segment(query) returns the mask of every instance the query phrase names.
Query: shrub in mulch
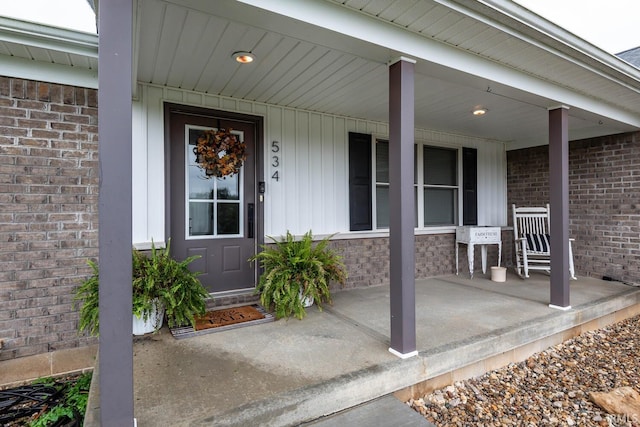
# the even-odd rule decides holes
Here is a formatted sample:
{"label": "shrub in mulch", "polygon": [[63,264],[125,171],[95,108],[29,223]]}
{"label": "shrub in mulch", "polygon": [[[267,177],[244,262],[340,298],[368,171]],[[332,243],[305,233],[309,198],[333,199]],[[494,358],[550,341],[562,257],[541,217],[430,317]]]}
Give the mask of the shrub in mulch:
{"label": "shrub in mulch", "polygon": [[30,384],[0,391],[0,425],[10,427],[18,426],[41,427],[71,427],[82,426],[87,403],[92,373],[69,376],[57,378],[44,378],[37,380]]}

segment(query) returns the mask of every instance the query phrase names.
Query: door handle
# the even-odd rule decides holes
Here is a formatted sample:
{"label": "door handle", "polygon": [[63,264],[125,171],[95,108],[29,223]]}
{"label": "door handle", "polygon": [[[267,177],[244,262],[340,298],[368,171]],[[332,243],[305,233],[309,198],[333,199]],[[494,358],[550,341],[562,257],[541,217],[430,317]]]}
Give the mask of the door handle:
{"label": "door handle", "polygon": [[254,219],[255,207],[254,203],[248,203],[248,238],[254,238]]}

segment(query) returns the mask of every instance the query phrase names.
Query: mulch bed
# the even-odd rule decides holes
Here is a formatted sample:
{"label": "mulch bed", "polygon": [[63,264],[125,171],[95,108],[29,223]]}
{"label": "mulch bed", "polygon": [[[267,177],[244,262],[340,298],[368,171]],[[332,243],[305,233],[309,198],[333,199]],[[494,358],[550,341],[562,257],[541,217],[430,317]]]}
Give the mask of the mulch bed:
{"label": "mulch bed", "polygon": [[[25,426],[34,421],[48,410],[63,402],[66,390],[73,385],[80,378],[81,374],[76,374],[55,378],[43,383],[37,382],[25,385],[0,390],[0,426],[9,427]],[[85,414],[77,414],[74,419],[65,418],[52,425],[52,427],[68,427],[81,426]]]}

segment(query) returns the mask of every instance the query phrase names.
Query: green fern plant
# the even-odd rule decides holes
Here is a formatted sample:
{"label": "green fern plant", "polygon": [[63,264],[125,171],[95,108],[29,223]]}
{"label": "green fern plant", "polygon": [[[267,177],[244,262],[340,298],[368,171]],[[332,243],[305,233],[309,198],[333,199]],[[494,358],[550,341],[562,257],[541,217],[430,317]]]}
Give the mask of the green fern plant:
{"label": "green fern plant", "polygon": [[164,249],[157,249],[153,243],[150,256],[134,251],[133,266],[133,313],[139,317],[150,312],[154,298],[165,308],[165,314],[169,327],[179,326],[189,324],[195,327],[195,316],[204,314],[206,310],[206,299],[210,297],[209,293],[201,284],[197,277],[199,273],[191,272],[188,267],[198,256],[189,257],[182,261],[175,260],[170,254],[170,240]]}
{"label": "green fern plant", "polygon": [[[180,262],[170,256],[170,241],[164,249],[157,249],[153,243],[149,256],[134,249],[132,253],[132,314],[140,318],[148,319],[154,304],[163,306],[169,327],[190,324],[195,327],[195,316],[204,314],[206,310],[206,300],[211,296],[196,277],[200,274],[191,272],[187,266],[198,257],[192,256]],[[89,259],[88,264],[92,270],[92,275],[80,285],[75,294],[75,303],[82,303],[79,313],[79,322],[78,327],[80,331],[86,331],[91,335],[97,336],[99,332],[99,269],[97,264]]]}
{"label": "green fern plant", "polygon": [[337,253],[329,247],[330,235],[314,244],[311,230],[297,241],[288,230],[286,236],[279,240],[270,237],[274,244],[261,246],[262,251],[253,256],[249,261],[258,261],[263,271],[255,292],[260,294],[261,303],[266,307],[274,309],[277,318],[294,316],[301,320],[306,314],[302,299],[312,296],[321,311],[323,303],[331,303],[330,282],[336,282],[344,286],[347,276],[346,270],[341,258]]}
{"label": "green fern plant", "polygon": [[97,263],[91,259],[86,262],[92,270],[92,275],[80,285],[75,294],[75,298],[76,303],[82,302],[79,312],[79,320],[78,327],[79,331],[85,331],[90,335],[95,336],[99,336],[99,269]]}

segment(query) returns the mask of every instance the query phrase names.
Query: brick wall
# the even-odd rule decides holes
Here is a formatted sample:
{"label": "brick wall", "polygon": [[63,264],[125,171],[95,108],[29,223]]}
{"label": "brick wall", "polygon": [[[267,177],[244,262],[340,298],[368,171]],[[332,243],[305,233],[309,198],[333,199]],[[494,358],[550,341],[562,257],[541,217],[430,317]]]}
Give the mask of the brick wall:
{"label": "brick wall", "polygon": [[[342,256],[349,275],[345,288],[353,288],[389,284],[389,239],[385,237],[375,238],[340,240],[335,240],[331,242],[332,247]],[[416,278],[426,278],[455,273],[455,233],[415,235],[415,270]],[[512,234],[509,230],[502,233],[502,260],[510,260],[512,255]],[[459,270],[461,274],[468,274],[468,267],[466,246],[461,245],[459,249]],[[491,273],[489,267],[496,264],[497,255],[497,246],[489,244],[487,254],[487,274]],[[474,267],[475,272],[481,271],[481,253],[478,245],[475,250]]]}
{"label": "brick wall", "polygon": [[[596,277],[608,276],[617,280],[640,283],[640,133],[630,133],[570,142],[569,161],[569,205],[570,237],[575,238],[573,248],[577,275]],[[532,148],[507,152],[508,174],[508,203],[525,206],[542,205],[548,203],[548,146]]]}
{"label": "brick wall", "polygon": [[389,283],[389,259],[388,238],[365,238],[361,239],[337,240],[331,241],[331,247],[337,251],[342,257],[348,273],[348,279],[345,288],[352,288],[372,286]]}
{"label": "brick wall", "polygon": [[0,77],[0,340],[5,341],[0,353],[0,360],[4,360],[86,345],[96,340],[77,335],[77,313],[73,307],[73,294],[76,287],[88,272],[86,259],[98,257],[97,220],[98,165],[97,90]]}

